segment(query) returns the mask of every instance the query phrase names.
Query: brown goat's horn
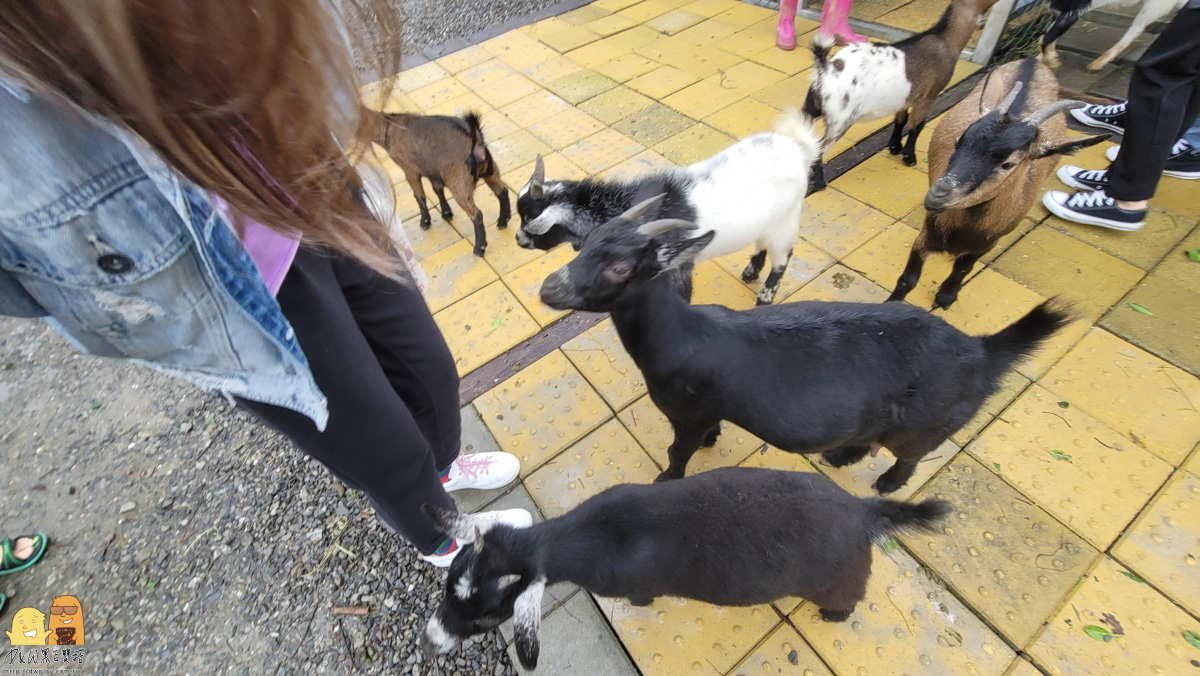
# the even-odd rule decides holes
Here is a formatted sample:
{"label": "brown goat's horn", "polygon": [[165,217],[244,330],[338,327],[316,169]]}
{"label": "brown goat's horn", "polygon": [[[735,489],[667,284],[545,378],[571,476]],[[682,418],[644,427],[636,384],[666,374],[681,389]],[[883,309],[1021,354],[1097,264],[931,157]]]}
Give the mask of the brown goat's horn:
{"label": "brown goat's horn", "polygon": [[1083,107],[1087,105],[1083,102],[1071,100],[1062,100],[1050,104],[1039,109],[1026,118],[1023,122],[1035,127],[1039,126],[1058,113],[1071,109]]}
{"label": "brown goat's horn", "polygon": [[634,222],[646,214],[651,209],[659,205],[665,198],[665,193],[661,193],[635,205],[618,216],[617,219],[630,223]]}
{"label": "brown goat's horn", "polygon": [[996,108],[997,111],[1002,115],[1007,114],[1023,87],[1023,83],[1017,80],[1009,92]]}
{"label": "brown goat's horn", "polygon": [[539,153],[536,157],[534,171],[529,183],[530,195],[535,199],[541,199],[543,196],[543,187],[545,179],[545,168],[543,158]]}
{"label": "brown goat's horn", "polygon": [[680,219],[664,219],[654,221],[641,225],[638,229],[639,233],[648,239],[652,239],[658,236],[672,231],[696,229],[698,226],[692,222]]}

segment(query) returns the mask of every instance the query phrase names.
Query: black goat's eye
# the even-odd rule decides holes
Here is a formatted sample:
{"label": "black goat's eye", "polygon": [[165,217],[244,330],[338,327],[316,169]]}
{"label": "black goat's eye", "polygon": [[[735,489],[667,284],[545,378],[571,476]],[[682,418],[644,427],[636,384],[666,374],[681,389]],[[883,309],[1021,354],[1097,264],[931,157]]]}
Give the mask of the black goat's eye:
{"label": "black goat's eye", "polygon": [[606,267],[603,273],[606,280],[612,283],[620,283],[626,281],[632,272],[632,266],[628,263],[624,261],[619,261],[611,264]]}
{"label": "black goat's eye", "polygon": [[1005,171],[1011,170],[1014,166],[1015,167],[1016,162],[1005,162],[999,166],[1000,168]]}

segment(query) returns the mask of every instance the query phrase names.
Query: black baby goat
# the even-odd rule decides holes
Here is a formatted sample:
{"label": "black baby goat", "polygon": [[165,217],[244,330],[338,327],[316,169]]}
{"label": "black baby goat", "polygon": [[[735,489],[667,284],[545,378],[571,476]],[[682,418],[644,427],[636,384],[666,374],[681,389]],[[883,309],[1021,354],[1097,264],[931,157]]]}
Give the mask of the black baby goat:
{"label": "black baby goat", "polygon": [[426,512],[441,529],[462,542],[473,541],[460,552],[449,571],[444,599],[425,629],[424,648],[444,653],[469,636],[493,629],[512,616],[518,657],[528,669],[537,666],[542,595],[546,586],[566,580],[602,596],[628,598],[634,605],[647,605],[660,596],[677,596],[730,606],[754,605],[796,595],[816,603],[825,621],[844,621],[864,597],[871,570],[871,544],[902,528],[930,528],[950,507],[936,498],[917,504],[854,497],[821,475],[754,468],[722,468],[662,485],[623,484],[601,492],[564,515],[521,530],[499,525],[488,530],[473,517],[427,505]]}
{"label": "black baby goat", "polygon": [[552,308],[610,312],[623,345],[643,373],[651,399],[672,424],[675,439],[668,450],[669,465],[657,480],[682,478],[687,462],[699,447],[715,444],[722,420],[728,420],[783,451],[821,454],[833,467],[858,462],[874,446],[886,447],[898,460],[874,485],[881,494],[897,490],[911,477],[919,461],[973,417],[1008,368],[1069,321],[1067,314],[1044,303],[1001,332],[989,336],[971,337],[923,310],[895,303],[877,304],[802,302],[738,311],[715,305],[689,305],[660,274],[688,262],[714,237],[712,232],[680,240],[678,233],[696,226],[679,220],[660,220],[636,226],[634,222],[654,207],[657,197],[640,204],[591,233],[578,256],[543,282],[540,298]]}

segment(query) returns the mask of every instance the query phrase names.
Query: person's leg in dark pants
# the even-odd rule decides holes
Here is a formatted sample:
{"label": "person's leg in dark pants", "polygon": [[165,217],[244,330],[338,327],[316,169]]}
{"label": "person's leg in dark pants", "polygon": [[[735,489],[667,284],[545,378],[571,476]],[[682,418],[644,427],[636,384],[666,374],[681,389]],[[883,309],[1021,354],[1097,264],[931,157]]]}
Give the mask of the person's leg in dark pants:
{"label": "person's leg in dark pants", "polygon": [[[352,278],[348,299],[338,272],[356,264],[300,249],[276,297],[309,362],[316,383],[328,399],[329,419],[325,432],[320,432],[308,417],[288,409],[243,399],[238,402],[287,436],[307,454],[319,460],[347,484],[365,492],[379,507],[382,518],[425,554],[432,553],[446,537],[419,509],[424,502],[452,510],[456,507],[438,479],[439,454],[447,465],[457,452],[457,377],[452,384],[428,383],[434,389],[421,393],[421,384],[433,376],[446,377],[446,372],[435,367],[437,360],[451,358],[418,290],[390,283],[370,293]],[[384,343],[394,348],[405,345],[413,354],[407,369],[392,362],[389,375],[360,326],[353,309],[363,309],[367,327],[392,326],[398,335]],[[446,420],[445,404],[434,400],[452,388],[453,425]],[[390,374],[415,403],[419,419],[399,394]],[[437,456],[426,437],[427,429],[436,439]],[[399,356],[385,352],[384,362],[402,361]]]}
{"label": "person's leg in dark pants", "polygon": [[1183,8],[1135,65],[1129,89],[1125,134],[1120,151],[1108,172],[1108,196],[1123,202],[1137,202],[1150,199],[1153,195],[1172,148],[1200,113],[1200,15],[1200,9]]}

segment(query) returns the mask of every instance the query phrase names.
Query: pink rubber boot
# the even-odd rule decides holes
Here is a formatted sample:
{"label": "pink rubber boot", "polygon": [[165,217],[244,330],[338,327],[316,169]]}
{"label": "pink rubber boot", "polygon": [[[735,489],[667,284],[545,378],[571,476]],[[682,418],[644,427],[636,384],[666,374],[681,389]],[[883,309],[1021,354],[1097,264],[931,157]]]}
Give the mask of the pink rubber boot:
{"label": "pink rubber boot", "polygon": [[780,0],[780,7],[779,20],[777,28],[777,46],[781,49],[787,51],[793,50],[796,46],[794,21],[797,9],[797,0]]}
{"label": "pink rubber boot", "polygon": [[853,0],[826,0],[823,9],[821,25],[818,31],[823,35],[833,37],[838,44],[867,41],[867,38],[858,35],[853,32],[848,21],[850,9]]}

